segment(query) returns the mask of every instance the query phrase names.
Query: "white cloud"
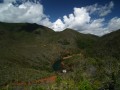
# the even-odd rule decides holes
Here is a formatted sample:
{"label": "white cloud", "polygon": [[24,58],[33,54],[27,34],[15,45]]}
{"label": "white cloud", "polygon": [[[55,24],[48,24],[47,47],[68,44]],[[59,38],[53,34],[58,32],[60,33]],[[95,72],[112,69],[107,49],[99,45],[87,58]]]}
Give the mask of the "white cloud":
{"label": "white cloud", "polygon": [[120,18],[115,17],[111,19],[108,23],[106,22],[104,17],[101,18],[101,17],[95,19],[90,15],[95,14],[96,14],[96,13],[100,15],[100,16],[104,16],[109,14],[114,5],[115,4],[111,1],[110,3],[105,5],[106,6],[103,6],[96,4],[90,6],[78,8],[74,8],[74,9],[73,13],[72,13],[68,15],[64,15],[63,18],[64,19],[59,19],[54,22],[52,27],[50,27],[56,31],[60,31],[63,30],[67,28],[69,28],[73,29],[82,33],[88,33],[96,35],[101,36],[105,34],[109,33],[115,30],[120,29]]}
{"label": "white cloud", "polygon": [[[43,11],[43,7],[40,3],[36,3],[26,2],[18,6],[15,6],[11,3],[4,3],[0,4],[0,21],[5,22],[14,22],[12,23],[25,22],[33,23],[42,24],[40,25],[49,26],[47,27],[51,26],[51,23],[47,17],[44,13]],[[13,0],[9,0],[10,2]]]}
{"label": "white cloud", "polygon": [[105,16],[109,14],[109,12],[110,14],[113,7],[114,7],[114,3],[112,1],[108,4],[107,4],[104,6],[96,4],[92,5],[86,7],[87,11],[91,14],[97,13],[99,16]]}
{"label": "white cloud", "polygon": [[85,7],[80,7],[82,8],[74,8],[74,12],[73,13],[68,15],[67,17],[67,15],[63,16],[63,20],[59,19],[53,23],[53,27],[52,28],[57,31],[63,30],[67,28],[70,28],[78,31],[84,33],[89,33],[97,35],[102,35],[104,24],[105,19],[103,18],[101,18],[93,20],[90,16],[90,14]]}
{"label": "white cloud", "polygon": [[108,24],[108,30],[111,31],[115,30],[120,29],[120,18],[116,17],[115,17],[111,19]]}
{"label": "white cloud", "polygon": [[84,25],[85,29],[82,31],[80,32],[84,33],[88,34],[88,33],[100,36],[104,34],[106,30],[104,27],[104,23],[105,19],[103,18],[102,18],[100,19],[91,20],[90,24],[89,22],[85,27]]}
{"label": "white cloud", "polygon": [[[35,23],[46,26],[53,29],[53,30],[57,31],[61,31],[67,28],[70,28],[83,33],[89,33],[94,34],[99,36],[103,35],[107,33],[109,33],[120,28],[120,18],[116,17],[113,17],[107,24],[104,17],[102,16],[108,15],[111,11],[112,7],[113,9],[114,4],[115,3],[111,2],[110,3],[103,6],[96,4],[90,6],[78,8],[75,7],[73,13],[72,13],[68,15],[64,15],[62,19],[57,19],[55,22],[51,23],[47,15],[44,14],[44,10],[43,6],[39,3],[35,3],[31,2],[28,0],[29,2],[24,2],[25,0],[21,0],[21,1],[25,3],[20,4],[22,5],[15,6],[10,2],[14,2],[14,0],[3,0],[6,2],[1,4],[0,5],[0,21],[5,22],[10,22],[17,23],[22,22]],[[97,14],[98,14],[103,17],[100,17],[96,18],[96,19],[92,17],[92,14],[96,15]],[[36,0],[34,1],[38,1],[40,0]]]}
{"label": "white cloud", "polygon": [[86,24],[86,29],[80,32],[85,33],[87,33],[88,35],[88,33],[96,35],[101,36],[103,35],[114,31],[120,29],[120,18],[116,17],[115,17],[113,18],[112,19],[107,22],[109,23],[105,23],[105,19],[104,18],[100,19],[98,19],[91,21],[91,24],[90,22],[87,26]]}
{"label": "white cloud", "polygon": [[102,6],[99,12],[100,14],[100,16],[105,16],[110,13],[111,13],[111,9],[113,8],[114,4],[112,1],[107,5],[106,4],[103,8]]}
{"label": "white cloud", "polygon": [[54,22],[52,27],[51,28],[56,31],[61,31],[65,29],[65,24],[60,20],[62,19],[59,19]]}
{"label": "white cloud", "polygon": [[64,30],[66,28],[78,29],[83,25],[90,22],[90,18],[89,14],[86,10],[86,9],[82,7],[83,8],[74,8],[74,13],[73,14],[69,14],[69,16],[65,16],[67,15],[63,16],[63,21],[60,19],[56,20],[53,24],[52,28],[57,31]]}

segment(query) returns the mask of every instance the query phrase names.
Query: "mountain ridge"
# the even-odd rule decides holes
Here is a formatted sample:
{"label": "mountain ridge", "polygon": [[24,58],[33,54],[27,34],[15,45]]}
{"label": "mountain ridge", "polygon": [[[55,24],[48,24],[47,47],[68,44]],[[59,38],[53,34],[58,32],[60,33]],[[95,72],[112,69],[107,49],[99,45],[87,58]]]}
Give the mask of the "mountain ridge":
{"label": "mountain ridge", "polygon": [[[95,82],[97,82],[100,84],[96,87],[100,88],[102,86],[103,86],[102,82],[110,82],[111,78],[111,73],[114,72],[116,76],[118,84],[120,83],[118,77],[119,79],[119,75],[118,70],[120,68],[118,64],[120,63],[120,38],[119,40],[120,34],[120,30],[111,33],[100,37],[94,35],[88,34],[83,34],[71,29],[67,29],[63,31],[59,32],[56,32],[51,29],[48,28],[40,25],[34,24],[29,24],[17,23],[19,24],[11,23],[0,23],[0,85],[2,85],[6,83],[19,82],[27,82],[37,80],[44,77],[50,76],[56,74],[56,70],[55,72],[52,66],[54,63],[62,58],[69,56],[74,56],[70,58],[68,58],[64,61],[63,62],[65,65],[65,69],[68,70],[68,74],[66,74],[66,77],[78,83],[81,82],[82,78],[87,78],[88,80],[91,79],[95,83],[92,83],[92,86],[97,85]],[[64,79],[64,74],[60,76]],[[106,78],[110,78],[108,80],[104,79]],[[110,70],[109,67],[113,67]],[[57,73],[60,73],[59,69]],[[108,63],[110,64],[105,64]]]}

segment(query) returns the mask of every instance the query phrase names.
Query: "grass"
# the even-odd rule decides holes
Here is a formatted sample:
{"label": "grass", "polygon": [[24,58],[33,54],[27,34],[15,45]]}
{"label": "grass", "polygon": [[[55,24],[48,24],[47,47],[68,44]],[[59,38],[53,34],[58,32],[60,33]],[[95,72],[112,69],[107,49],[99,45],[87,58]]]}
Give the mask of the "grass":
{"label": "grass", "polygon": [[[56,88],[60,90],[71,90],[75,89],[84,90],[96,90],[100,88],[106,88],[106,84],[109,85],[113,80],[115,84],[115,88],[119,89],[120,81],[119,83],[120,75],[119,77],[120,63],[120,40],[119,38],[120,34],[120,30],[117,31],[109,34],[102,37],[98,37],[93,35],[86,34],[82,34],[70,29],[67,29],[61,32],[55,32],[47,27],[41,26],[34,24],[23,24],[0,23],[0,86],[4,86],[6,83],[6,86],[4,90],[8,89],[9,90],[13,90],[17,88],[32,90],[46,90],[48,89],[55,90]],[[13,82],[18,82],[23,81],[27,82],[36,80],[45,77],[51,76],[52,75],[57,75],[58,78],[55,83],[49,84],[45,84],[26,86],[21,87],[17,86],[11,86],[10,84]],[[54,64],[58,57],[65,57],[68,56],[73,56],[63,61],[68,72],[65,74],[60,73],[56,74],[53,69],[52,66]]]}

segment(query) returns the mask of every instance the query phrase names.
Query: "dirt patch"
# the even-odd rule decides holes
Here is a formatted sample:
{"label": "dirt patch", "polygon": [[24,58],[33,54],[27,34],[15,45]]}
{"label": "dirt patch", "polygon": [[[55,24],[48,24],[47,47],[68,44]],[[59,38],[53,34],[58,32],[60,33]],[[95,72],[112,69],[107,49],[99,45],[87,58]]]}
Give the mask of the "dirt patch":
{"label": "dirt patch", "polygon": [[57,76],[55,75],[52,76],[40,79],[34,81],[26,82],[15,82],[11,84],[14,86],[26,86],[36,84],[49,83],[54,83],[56,80]]}

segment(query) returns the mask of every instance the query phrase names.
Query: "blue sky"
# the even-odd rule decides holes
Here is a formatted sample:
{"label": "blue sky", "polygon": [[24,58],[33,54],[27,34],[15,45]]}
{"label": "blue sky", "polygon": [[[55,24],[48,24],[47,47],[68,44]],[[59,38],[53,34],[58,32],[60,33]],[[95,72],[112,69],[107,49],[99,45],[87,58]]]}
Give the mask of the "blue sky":
{"label": "blue sky", "polygon": [[0,0],[0,20],[1,22],[20,23],[24,23],[28,22],[29,23],[35,23],[46,26],[56,31],[61,31],[67,28],[70,28],[77,31],[81,33],[88,33],[96,35],[101,36],[105,34],[109,33],[118,29],[120,29],[120,11],[119,13],[120,5],[119,6],[120,2],[119,0],[76,0]]}
{"label": "blue sky", "polygon": [[[44,9],[45,14],[50,15],[50,19],[53,21],[55,21],[57,18],[61,18],[62,16],[73,12],[73,8],[76,7],[82,7],[92,5],[96,3],[98,3],[100,5],[104,5],[112,1],[112,0],[41,0],[42,5],[43,3]],[[119,16],[120,18],[120,11],[119,13],[120,5],[120,1],[118,0],[114,0],[113,1],[115,5],[113,9],[112,8],[112,13],[107,16],[106,18],[109,19],[115,16]]]}

